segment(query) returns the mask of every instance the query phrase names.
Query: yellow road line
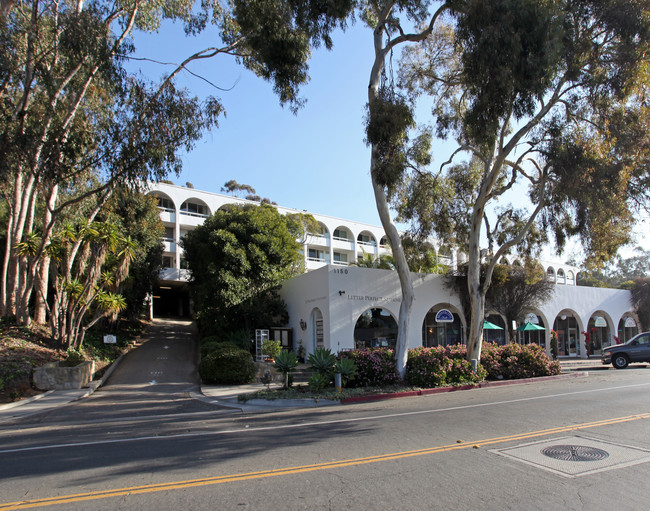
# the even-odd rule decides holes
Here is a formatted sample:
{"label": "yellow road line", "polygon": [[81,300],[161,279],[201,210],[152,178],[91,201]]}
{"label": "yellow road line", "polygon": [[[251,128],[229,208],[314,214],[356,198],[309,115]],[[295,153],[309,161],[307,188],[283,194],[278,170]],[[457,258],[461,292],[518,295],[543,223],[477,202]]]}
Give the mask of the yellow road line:
{"label": "yellow road line", "polygon": [[315,464],[252,472],[173,482],[131,487],[31,500],[27,500],[0,504],[0,511],[17,510],[117,497],[183,489],[211,485],[304,473],[335,468],[348,467],[438,453],[471,448],[475,446],[483,446],[538,437],[584,429],[593,428],[645,419],[650,419],[650,413],[645,413],[567,426],[552,428],[531,432],[422,449]]}

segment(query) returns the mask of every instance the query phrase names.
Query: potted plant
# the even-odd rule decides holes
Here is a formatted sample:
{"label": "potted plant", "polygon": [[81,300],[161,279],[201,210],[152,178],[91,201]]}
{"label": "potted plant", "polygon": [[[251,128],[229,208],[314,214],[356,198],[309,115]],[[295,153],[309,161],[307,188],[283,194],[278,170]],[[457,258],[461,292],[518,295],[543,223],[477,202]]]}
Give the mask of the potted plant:
{"label": "potted plant", "polygon": [[305,349],[302,344],[302,343],[301,339],[298,343],[298,346],[296,354],[299,363],[305,363],[306,352]]}

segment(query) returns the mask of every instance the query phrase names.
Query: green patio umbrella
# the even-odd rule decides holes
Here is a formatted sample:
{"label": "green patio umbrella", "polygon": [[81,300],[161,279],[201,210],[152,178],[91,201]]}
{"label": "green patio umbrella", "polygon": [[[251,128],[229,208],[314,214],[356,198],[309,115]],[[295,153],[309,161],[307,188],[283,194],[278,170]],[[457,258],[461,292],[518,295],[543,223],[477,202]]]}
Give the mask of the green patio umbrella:
{"label": "green patio umbrella", "polygon": [[516,331],[535,331],[546,330],[545,328],[540,326],[533,323],[525,323],[525,324],[518,327]]}
{"label": "green patio umbrella", "polygon": [[484,319],[483,328],[485,330],[503,330],[503,328],[499,327],[499,326],[485,320]]}

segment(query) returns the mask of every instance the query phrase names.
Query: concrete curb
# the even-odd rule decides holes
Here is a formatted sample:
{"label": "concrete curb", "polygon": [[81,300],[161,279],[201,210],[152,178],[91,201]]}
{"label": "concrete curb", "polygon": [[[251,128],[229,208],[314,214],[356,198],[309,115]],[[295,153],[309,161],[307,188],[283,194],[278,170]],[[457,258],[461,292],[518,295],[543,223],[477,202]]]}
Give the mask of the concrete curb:
{"label": "concrete curb", "polygon": [[232,397],[221,399],[194,392],[190,393],[191,397],[210,404],[215,404],[245,412],[280,410],[298,408],[312,408],[383,400],[436,394],[481,388],[497,387],[506,385],[527,384],[548,381],[569,379],[588,376],[588,371],[572,371],[558,375],[532,378],[485,382],[469,385],[443,387],[396,393],[391,393],[345,398],[338,401],[322,399],[276,399],[272,400],[260,399],[251,399],[247,401],[240,401]]}
{"label": "concrete curb", "polygon": [[33,402],[49,395],[54,392],[54,390],[50,390],[40,394],[22,400],[4,404],[0,405],[0,410],[7,410],[27,404]]}

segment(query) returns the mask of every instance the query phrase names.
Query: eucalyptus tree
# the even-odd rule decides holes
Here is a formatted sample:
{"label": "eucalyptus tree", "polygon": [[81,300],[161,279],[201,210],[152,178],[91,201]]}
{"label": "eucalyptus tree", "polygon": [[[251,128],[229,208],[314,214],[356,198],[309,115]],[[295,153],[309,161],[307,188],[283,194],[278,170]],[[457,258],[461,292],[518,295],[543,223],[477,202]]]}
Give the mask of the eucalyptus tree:
{"label": "eucalyptus tree", "polygon": [[631,289],[631,302],[637,313],[642,329],[646,331],[650,330],[650,277],[634,279]]}
{"label": "eucalyptus tree", "polygon": [[[647,208],[650,195],[647,77],[650,36],[650,6],[649,2],[562,0],[447,1],[449,15],[424,44],[410,49],[402,60],[400,82],[411,95],[426,94],[432,98],[436,135],[456,143],[449,160],[426,172],[420,167],[409,173],[399,172],[394,182],[404,186],[392,195],[403,219],[414,223],[421,232],[435,233],[467,250],[470,329],[468,340],[468,358],[480,359],[483,320],[487,293],[496,266],[504,254],[517,250],[524,255],[534,252],[541,241],[552,238],[560,250],[569,236],[579,236],[592,263],[601,264],[615,255],[617,248],[629,241],[636,208]],[[517,207],[506,202],[518,194],[526,205]],[[482,253],[481,244],[488,239],[488,249]]]}
{"label": "eucalyptus tree", "polygon": [[[16,315],[20,322],[29,322],[29,303],[35,283],[48,269],[47,247],[62,215],[90,197],[96,202],[87,219],[89,226],[118,183],[133,184],[181,169],[176,153],[179,148],[190,149],[204,130],[214,125],[222,106],[211,98],[201,101],[175,88],[170,78],[155,86],[126,72],[122,62],[134,50],[130,36],[134,29],[155,30],[163,18],[191,19],[191,2],[180,0],[166,3],[164,10],[156,1],[132,0],[116,3],[93,0],[87,2],[42,0],[28,2],[19,0],[9,6],[1,21],[0,56],[0,191],[10,208],[0,290],[0,307],[4,315]],[[40,245],[27,255],[20,253],[18,246],[28,239],[39,240]],[[46,289],[47,278],[40,278],[39,292]]]}
{"label": "eucalyptus tree", "polygon": [[303,235],[295,230],[301,227],[295,220],[279,213],[274,206],[262,205],[232,205],[219,209],[200,226],[186,234],[181,242],[190,273],[189,289],[196,308],[196,314],[201,330],[207,334],[213,334],[271,326],[277,319],[286,317],[286,307],[276,292],[283,281],[304,271],[303,258],[299,251],[301,246],[296,240]]}
{"label": "eucalyptus tree", "polygon": [[[1,276],[0,305],[2,315],[16,315],[20,322],[29,322],[29,302],[35,286],[40,294],[46,289],[48,262],[47,247],[64,213],[91,196],[96,204],[87,219],[90,225],[117,185],[136,185],[147,180],[164,178],[169,172],[180,172],[179,149],[190,150],[205,130],[215,126],[224,106],[212,96],[201,100],[174,86],[174,79],[190,62],[230,54],[258,75],[272,82],[281,102],[296,110],[302,103],[297,88],[308,80],[307,63],[313,46],[321,44],[331,47],[330,32],[346,20],[353,1],[332,2],[239,0],[228,2],[209,0],[200,4],[187,0],[122,0],[118,2],[62,0],[10,0],[0,3],[0,192],[8,205],[7,239]],[[188,34],[212,29],[216,45],[194,52],[157,84],[125,71],[124,63],[134,51],[133,31],[156,31],[164,19],[184,21]],[[41,243],[32,252],[20,254],[17,246],[29,239]]]}

